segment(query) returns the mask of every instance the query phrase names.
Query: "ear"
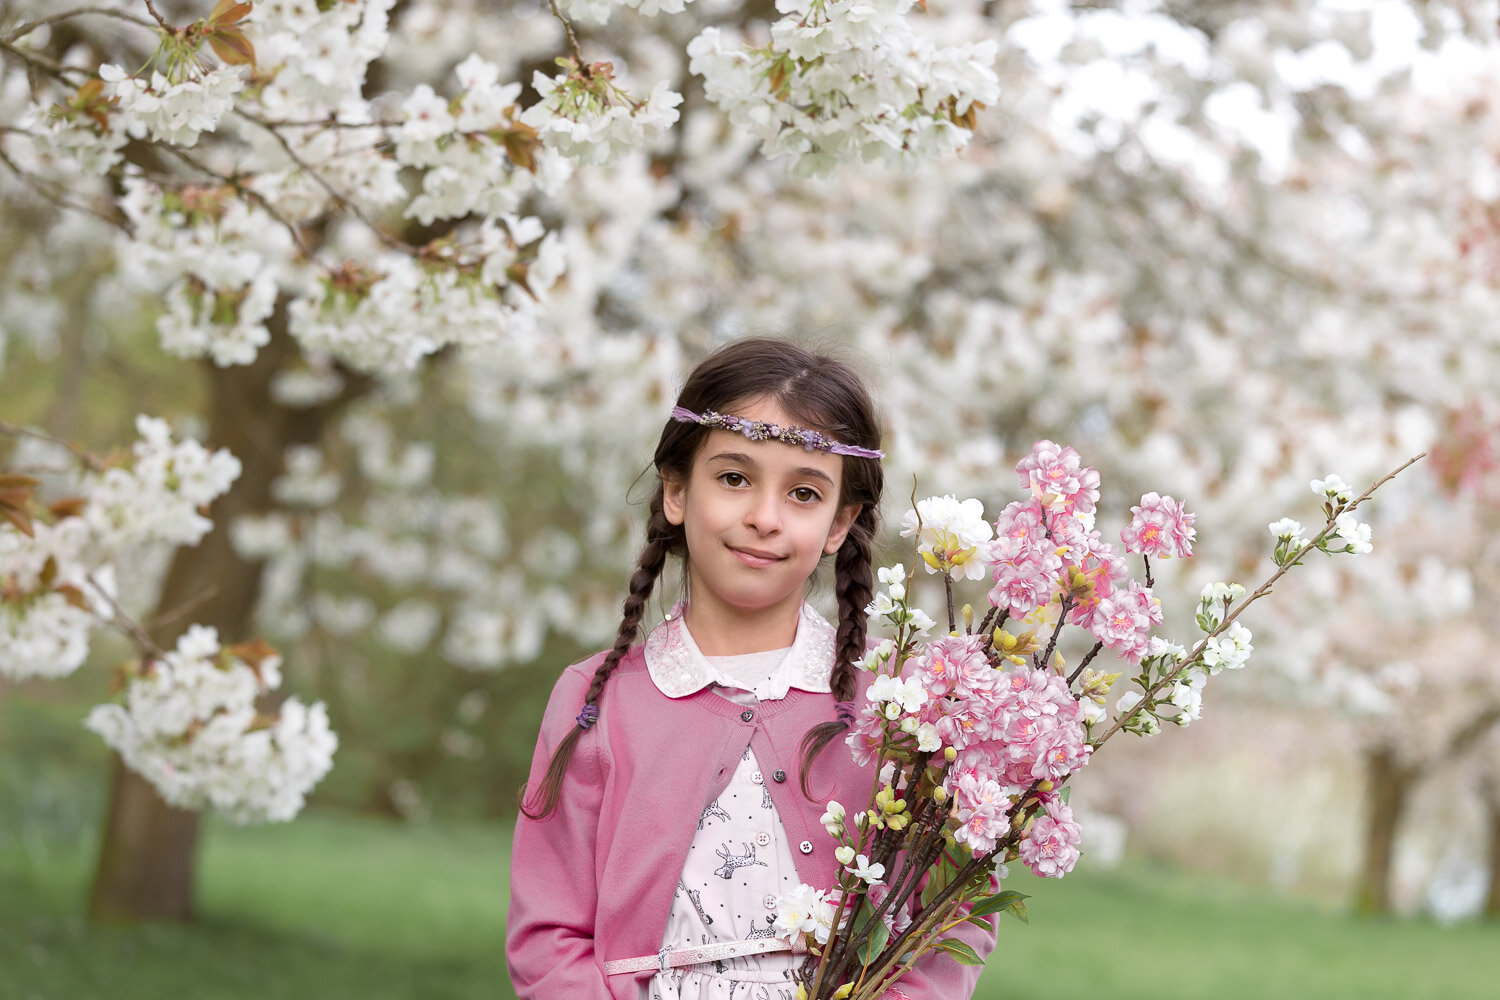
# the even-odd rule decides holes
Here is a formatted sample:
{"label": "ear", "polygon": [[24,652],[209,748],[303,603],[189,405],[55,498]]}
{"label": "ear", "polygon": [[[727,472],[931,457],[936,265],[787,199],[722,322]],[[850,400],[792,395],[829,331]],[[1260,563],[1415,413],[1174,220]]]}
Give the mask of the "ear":
{"label": "ear", "polygon": [[836,515],[823,550],[824,554],[831,555],[837,552],[842,545],[852,525],[860,512],[862,505],[858,504],[850,504],[842,507]]}
{"label": "ear", "polygon": [[669,523],[676,526],[680,526],[684,523],[685,507],[686,483],[684,478],[670,473],[662,473],[663,491],[663,511]]}

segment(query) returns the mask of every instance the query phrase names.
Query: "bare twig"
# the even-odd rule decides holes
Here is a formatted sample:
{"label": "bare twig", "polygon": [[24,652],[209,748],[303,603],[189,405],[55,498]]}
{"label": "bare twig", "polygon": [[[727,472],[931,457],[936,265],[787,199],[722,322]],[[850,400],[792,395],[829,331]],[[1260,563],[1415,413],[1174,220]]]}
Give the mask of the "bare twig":
{"label": "bare twig", "polygon": [[[115,228],[128,229],[120,220],[88,205],[71,200],[63,196],[56,187],[43,183],[42,179],[26,171],[13,161],[4,151],[0,149],[0,162],[14,173],[20,182],[32,190],[40,197],[60,207],[92,216]],[[19,133],[23,130],[13,130]]]}
{"label": "bare twig", "polygon": [[551,11],[564,28],[576,67],[581,68],[584,64],[580,46],[572,24],[561,12],[555,0],[548,0]]}
{"label": "bare twig", "polygon": [[28,437],[60,446],[70,452],[91,472],[101,472],[106,468],[106,464],[95,456],[79,447],[47,433],[20,426],[4,421],[0,421],[0,434],[16,437]]}
{"label": "bare twig", "polygon": [[150,659],[160,659],[163,655],[162,651],[155,643],[142,625],[126,614],[112,595],[90,574],[86,577],[95,590],[109,605],[113,615],[109,623],[128,637]]}
{"label": "bare twig", "polygon": [[102,16],[116,19],[154,30],[158,24],[128,12],[110,8],[94,7],[84,7],[49,15],[20,25],[0,42],[15,42],[40,28],[80,16]]}

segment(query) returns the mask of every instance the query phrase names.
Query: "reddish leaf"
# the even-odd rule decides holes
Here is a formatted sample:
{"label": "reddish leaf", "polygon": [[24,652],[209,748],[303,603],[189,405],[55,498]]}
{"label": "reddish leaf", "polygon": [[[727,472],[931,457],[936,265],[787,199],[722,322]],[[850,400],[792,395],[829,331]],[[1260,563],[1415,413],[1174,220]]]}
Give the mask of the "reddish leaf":
{"label": "reddish leaf", "polygon": [[61,519],[80,515],[87,504],[87,499],[82,497],[66,497],[52,503],[47,509],[57,518]]}
{"label": "reddish leaf", "polygon": [[253,45],[239,29],[219,29],[208,36],[209,43],[215,52],[227,65],[255,65],[255,54]]}
{"label": "reddish leaf", "polygon": [[33,523],[31,517],[23,508],[0,501],[0,516],[13,525],[24,534],[29,537],[34,537]]}
{"label": "reddish leaf", "polygon": [[253,10],[252,4],[238,0],[219,0],[206,22],[212,26],[219,27],[233,25],[239,22]]}
{"label": "reddish leaf", "polygon": [[88,600],[80,589],[70,584],[66,584],[55,588],[55,592],[63,595],[67,602],[74,607],[84,611],[91,611]]}

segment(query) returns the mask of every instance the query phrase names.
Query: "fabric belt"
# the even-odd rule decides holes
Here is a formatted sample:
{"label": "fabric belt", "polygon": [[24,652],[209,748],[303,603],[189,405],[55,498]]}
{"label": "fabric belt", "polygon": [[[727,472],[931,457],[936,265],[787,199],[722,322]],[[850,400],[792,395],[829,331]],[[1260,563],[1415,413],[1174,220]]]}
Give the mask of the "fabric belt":
{"label": "fabric belt", "polygon": [[666,971],[667,969],[753,955],[781,952],[804,953],[804,948],[799,934],[797,945],[774,937],[722,942],[697,947],[673,949],[665,948],[657,954],[605,962],[603,967],[606,974],[611,975],[649,970]]}

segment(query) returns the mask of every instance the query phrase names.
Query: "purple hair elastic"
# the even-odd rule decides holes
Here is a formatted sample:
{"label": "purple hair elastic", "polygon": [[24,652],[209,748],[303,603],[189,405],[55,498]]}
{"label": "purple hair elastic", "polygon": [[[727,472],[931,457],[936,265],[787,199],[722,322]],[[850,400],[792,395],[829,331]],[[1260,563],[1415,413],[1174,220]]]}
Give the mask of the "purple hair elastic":
{"label": "purple hair elastic", "polygon": [[855,720],[855,713],[853,701],[841,701],[835,703],[835,712],[838,721],[842,723],[847,727],[853,727]]}
{"label": "purple hair elastic", "polygon": [[597,721],[599,710],[597,705],[593,704],[586,704],[575,720],[579,728],[586,730]]}
{"label": "purple hair elastic", "polygon": [[784,426],[708,410],[700,414],[681,406],[675,406],[671,413],[671,420],[722,429],[740,434],[752,441],[778,440],[784,443],[801,446],[807,450],[817,450],[838,455],[879,459],[884,457],[884,451],[844,444],[816,430],[791,426]]}

